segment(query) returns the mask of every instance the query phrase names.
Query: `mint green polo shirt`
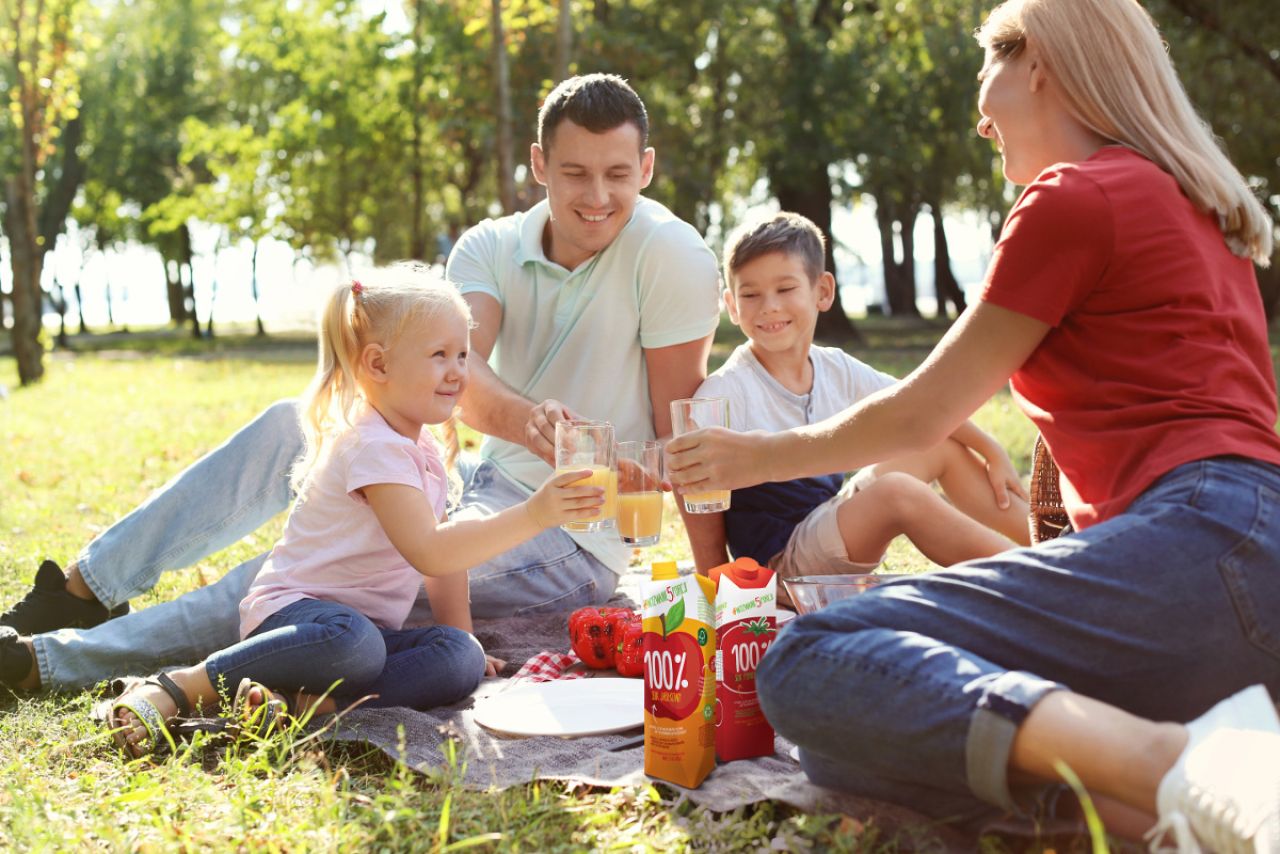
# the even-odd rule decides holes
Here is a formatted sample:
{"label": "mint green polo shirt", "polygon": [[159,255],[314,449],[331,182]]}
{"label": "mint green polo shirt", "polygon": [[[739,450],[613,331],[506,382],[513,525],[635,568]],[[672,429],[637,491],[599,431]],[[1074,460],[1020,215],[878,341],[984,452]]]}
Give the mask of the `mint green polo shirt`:
{"label": "mint green polo shirt", "polygon": [[[464,293],[484,293],[496,298],[503,308],[502,321],[489,364],[501,380],[530,401],[559,400],[584,417],[612,422],[617,441],[655,438],[643,351],[686,343],[713,333],[719,317],[717,260],[696,230],[658,203],[641,197],[631,219],[612,244],[571,271],[547,259],[542,247],[542,236],[550,213],[546,200],[525,212],[483,222],[463,233],[449,259],[445,275]],[[486,436],[479,453],[530,493],[551,474],[551,467],[521,446]],[[629,551],[612,531],[574,536],[583,547],[616,572],[624,572]]]}

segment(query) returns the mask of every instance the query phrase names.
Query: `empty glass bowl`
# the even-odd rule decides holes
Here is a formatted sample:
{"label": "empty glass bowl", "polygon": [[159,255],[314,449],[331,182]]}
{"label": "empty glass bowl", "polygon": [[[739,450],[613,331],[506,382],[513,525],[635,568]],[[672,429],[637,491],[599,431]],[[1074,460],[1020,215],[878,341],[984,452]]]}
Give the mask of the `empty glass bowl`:
{"label": "empty glass bowl", "polygon": [[783,580],[786,589],[799,614],[804,614],[820,610],[833,602],[856,595],[887,581],[909,576],[905,574],[832,574],[799,576]]}

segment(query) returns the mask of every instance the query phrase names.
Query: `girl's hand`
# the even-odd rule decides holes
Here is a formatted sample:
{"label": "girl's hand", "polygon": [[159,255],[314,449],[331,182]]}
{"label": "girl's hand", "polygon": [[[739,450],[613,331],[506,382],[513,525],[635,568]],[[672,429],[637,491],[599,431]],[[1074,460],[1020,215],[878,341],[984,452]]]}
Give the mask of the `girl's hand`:
{"label": "girl's hand", "polygon": [[498,676],[507,663],[505,660],[499,659],[486,653],[485,655],[486,663],[485,676]]}
{"label": "girl's hand", "polygon": [[585,469],[560,473],[548,479],[525,503],[532,520],[542,529],[555,527],[571,521],[586,519],[598,514],[605,501],[605,489],[600,486],[574,486],[573,484],[592,476],[591,470]]}

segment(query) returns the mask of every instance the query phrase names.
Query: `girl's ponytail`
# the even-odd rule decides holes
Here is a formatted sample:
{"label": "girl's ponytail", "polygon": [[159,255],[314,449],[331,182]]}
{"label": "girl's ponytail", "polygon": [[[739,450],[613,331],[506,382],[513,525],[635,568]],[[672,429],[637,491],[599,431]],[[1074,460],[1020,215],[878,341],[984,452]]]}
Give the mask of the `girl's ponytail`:
{"label": "girl's ponytail", "polygon": [[306,476],[321,455],[327,438],[337,432],[347,420],[357,393],[354,361],[358,357],[359,339],[354,316],[359,310],[359,284],[355,283],[337,286],[326,304],[318,329],[318,357],[316,374],[299,402],[299,409],[305,444],[304,454],[296,463],[291,473],[291,485],[300,495]]}

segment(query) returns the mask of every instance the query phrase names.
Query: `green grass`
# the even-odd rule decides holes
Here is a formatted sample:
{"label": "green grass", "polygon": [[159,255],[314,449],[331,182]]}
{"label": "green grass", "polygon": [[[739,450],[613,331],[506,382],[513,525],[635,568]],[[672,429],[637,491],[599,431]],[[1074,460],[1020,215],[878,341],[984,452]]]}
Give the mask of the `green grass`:
{"label": "green grass", "polygon": [[[787,850],[892,851],[918,848],[920,839],[897,839],[839,816],[808,816],[769,802],[722,816],[694,809],[659,786],[609,792],[540,782],[498,793],[470,792],[457,785],[457,765],[417,774],[373,750],[309,742],[291,745],[288,740],[225,755],[206,745],[156,765],[123,763],[88,719],[90,694],[64,696],[0,697],[0,849],[29,850],[80,848],[147,850],[452,850],[474,844],[481,850],[745,850],[775,845]],[[181,334],[114,338],[114,349],[96,339],[86,352],[51,356],[45,381],[31,389],[18,389],[12,360],[0,360],[0,383],[11,389],[0,413],[0,604],[24,594],[40,558],[71,560],[81,546],[273,400],[298,393],[310,376],[312,351],[305,341],[228,336],[203,346]],[[132,603],[140,608],[196,588],[271,545],[283,524],[282,516],[241,542],[187,570],[168,574],[154,592]],[[901,375],[922,358],[941,328],[882,321],[865,325],[873,348],[856,353],[876,366]],[[1002,392],[975,419],[1003,440],[1024,474],[1033,433]],[[677,514],[668,511],[663,542],[641,557],[685,559],[689,556]],[[889,552],[894,571],[916,571],[930,564],[902,540]],[[728,334],[716,350],[717,365],[735,342]]]}

